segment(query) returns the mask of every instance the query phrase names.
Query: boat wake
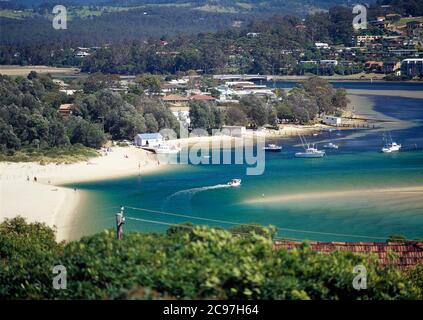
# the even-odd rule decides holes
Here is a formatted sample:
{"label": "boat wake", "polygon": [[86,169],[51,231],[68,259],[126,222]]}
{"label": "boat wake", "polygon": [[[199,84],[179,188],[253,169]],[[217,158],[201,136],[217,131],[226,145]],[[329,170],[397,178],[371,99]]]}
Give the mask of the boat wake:
{"label": "boat wake", "polygon": [[209,190],[217,189],[226,188],[232,187],[230,185],[226,184],[218,184],[218,185],[193,188],[179,191],[174,193],[168,197],[167,198],[166,200],[171,200],[176,197],[180,197],[182,196],[186,197],[187,196],[191,197],[197,193]]}

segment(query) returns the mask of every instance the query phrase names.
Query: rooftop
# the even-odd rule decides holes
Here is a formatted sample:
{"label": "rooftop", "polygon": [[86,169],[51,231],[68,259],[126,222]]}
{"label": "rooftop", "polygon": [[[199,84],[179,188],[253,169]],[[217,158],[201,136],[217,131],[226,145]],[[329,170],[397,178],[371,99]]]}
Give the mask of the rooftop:
{"label": "rooftop", "polygon": [[190,100],[209,101],[214,101],[215,99],[214,97],[206,95],[196,94],[197,95],[193,95],[189,97]]}
{"label": "rooftop", "polygon": [[[423,263],[423,242],[419,241],[395,242],[325,242],[311,241],[309,244],[313,250],[326,254],[336,251],[345,251],[364,254],[377,254],[379,262],[382,266],[395,265],[401,268],[407,268]],[[299,247],[303,243],[295,241],[278,241],[274,244],[276,249],[294,249]],[[395,253],[396,257],[391,260],[388,253]]]}
{"label": "rooftop", "polygon": [[159,133],[145,133],[141,134],[137,134],[138,137],[142,139],[161,139],[163,138],[161,134]]}
{"label": "rooftop", "polygon": [[67,111],[71,110],[74,106],[73,104],[62,104],[60,105],[58,110],[61,111]]}
{"label": "rooftop", "polygon": [[181,101],[181,102],[185,101],[189,101],[189,98],[174,94],[171,94],[166,96],[161,100],[166,101]]}

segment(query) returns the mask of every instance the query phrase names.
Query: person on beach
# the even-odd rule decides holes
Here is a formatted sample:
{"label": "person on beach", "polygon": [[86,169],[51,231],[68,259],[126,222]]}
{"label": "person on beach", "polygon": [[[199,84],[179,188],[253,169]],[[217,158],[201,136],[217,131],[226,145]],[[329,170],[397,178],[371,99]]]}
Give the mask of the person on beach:
{"label": "person on beach", "polygon": [[34,182],[37,182],[37,178],[38,177],[34,176]]}

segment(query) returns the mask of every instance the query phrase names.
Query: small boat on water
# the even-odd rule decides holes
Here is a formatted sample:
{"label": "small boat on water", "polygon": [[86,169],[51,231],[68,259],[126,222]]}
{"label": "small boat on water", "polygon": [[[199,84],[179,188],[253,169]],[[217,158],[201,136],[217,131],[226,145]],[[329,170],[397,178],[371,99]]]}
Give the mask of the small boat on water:
{"label": "small boat on water", "polygon": [[241,185],[241,179],[232,179],[231,181],[227,183],[228,185],[232,187],[236,187]]}
{"label": "small boat on water", "polygon": [[313,146],[309,147],[307,147],[304,152],[299,152],[295,153],[295,157],[300,158],[320,158],[325,156],[325,151],[319,150]]}
{"label": "small boat on water", "polygon": [[386,144],[382,149],[382,152],[385,153],[389,153],[399,151],[401,148],[402,147],[401,144],[397,144],[396,142]]}
{"label": "small boat on water", "polygon": [[338,149],[339,147],[339,146],[331,142],[329,143],[324,145],[323,148],[332,149]]}
{"label": "small boat on water", "polygon": [[304,152],[299,152],[295,153],[295,157],[300,158],[320,158],[325,156],[325,151],[317,149],[314,144],[310,145],[306,140],[304,136],[303,138],[300,134],[300,139],[302,143],[304,148]]}
{"label": "small boat on water", "polygon": [[282,148],[282,146],[279,146],[275,144],[268,144],[267,146],[263,147],[263,150],[267,152],[281,152]]}
{"label": "small boat on water", "polygon": [[391,135],[388,136],[390,137],[385,137],[384,140],[385,140],[385,144],[384,147],[382,147],[381,151],[384,153],[390,153],[399,151],[401,149],[402,145],[397,143],[393,141]]}
{"label": "small boat on water", "polygon": [[180,148],[172,145],[160,145],[154,148],[154,152],[157,154],[176,154],[180,152],[181,150]]}

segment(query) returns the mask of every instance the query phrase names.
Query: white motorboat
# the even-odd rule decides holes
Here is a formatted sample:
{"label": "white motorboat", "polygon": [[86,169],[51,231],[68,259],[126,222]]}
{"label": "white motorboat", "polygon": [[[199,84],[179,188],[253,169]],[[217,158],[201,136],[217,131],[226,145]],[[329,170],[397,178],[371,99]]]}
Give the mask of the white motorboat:
{"label": "white motorboat", "polygon": [[282,148],[282,146],[279,146],[275,144],[268,144],[267,146],[263,147],[263,150],[267,152],[281,152]]}
{"label": "white motorboat", "polygon": [[320,158],[324,156],[325,156],[325,151],[316,149],[314,144],[310,145],[306,140],[304,136],[303,138],[300,134],[300,139],[302,143],[305,150],[304,152],[299,152],[295,153],[295,157],[302,158]]}
{"label": "white motorboat", "polygon": [[299,152],[295,153],[295,156],[299,158],[320,158],[325,156],[325,151],[319,150],[314,147],[307,147],[304,152]]}
{"label": "white motorboat", "polygon": [[329,143],[324,145],[323,148],[332,149],[338,149],[339,147],[339,146],[331,142]]}
{"label": "white motorboat", "polygon": [[385,140],[385,144],[383,148],[380,150],[384,153],[390,153],[399,151],[401,149],[402,145],[397,143],[393,141],[391,136],[389,133],[389,137],[385,137],[384,140]]}
{"label": "white motorboat", "polygon": [[176,154],[180,152],[181,150],[180,148],[172,145],[160,145],[154,148],[154,152],[157,154]]}
{"label": "white motorboat", "polygon": [[232,187],[236,187],[241,185],[241,179],[232,179],[231,181],[227,183],[228,185]]}
{"label": "white motorboat", "polygon": [[387,153],[396,152],[400,150],[402,146],[400,145],[402,144],[397,144],[396,142],[392,142],[387,144],[382,148],[382,152],[385,153]]}

